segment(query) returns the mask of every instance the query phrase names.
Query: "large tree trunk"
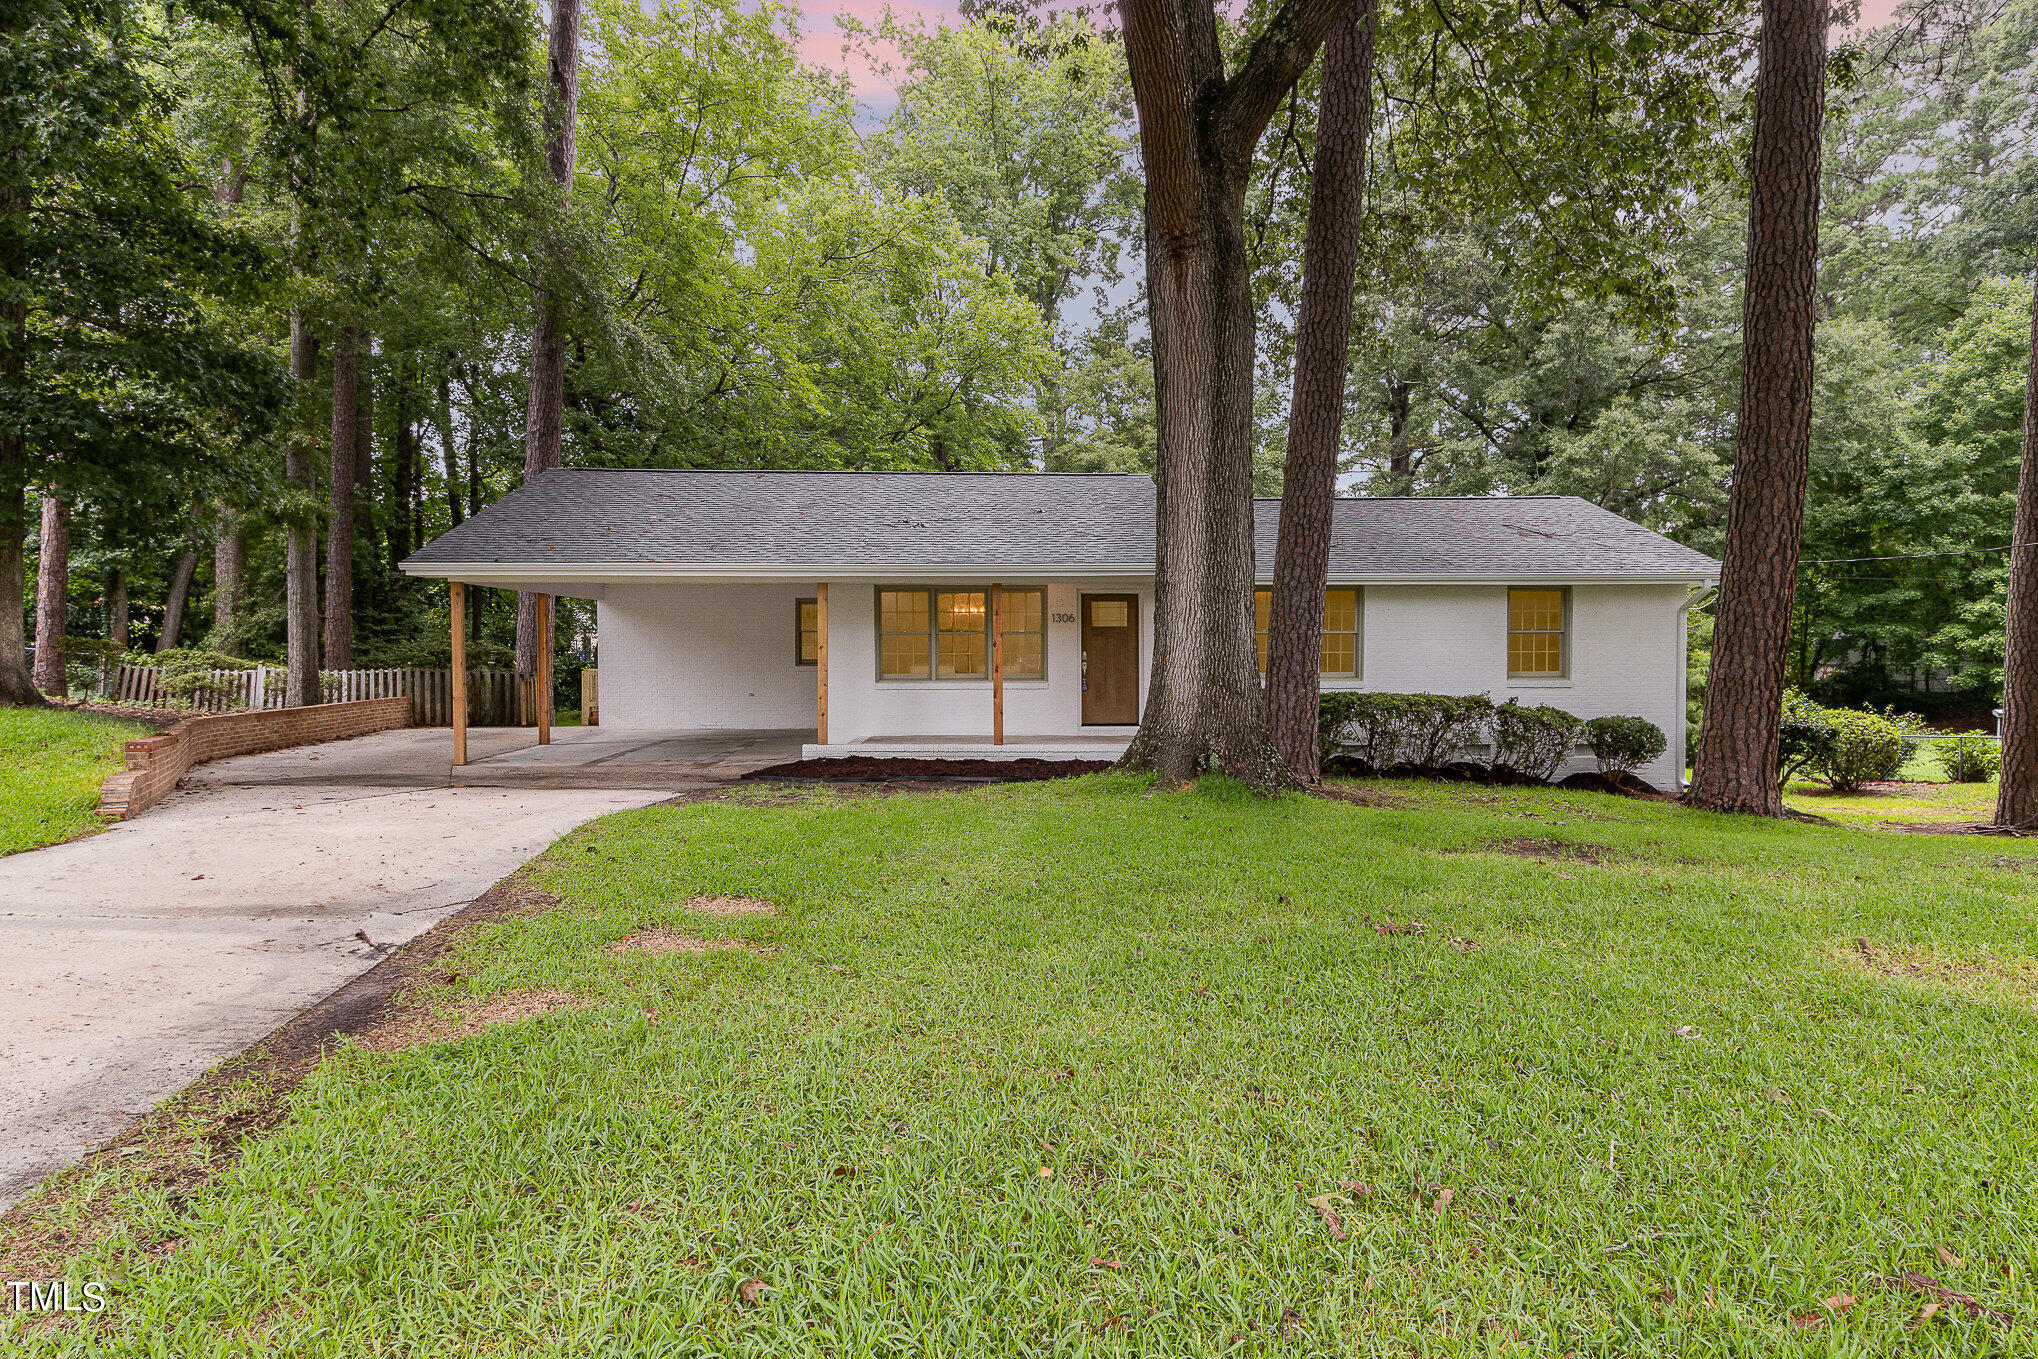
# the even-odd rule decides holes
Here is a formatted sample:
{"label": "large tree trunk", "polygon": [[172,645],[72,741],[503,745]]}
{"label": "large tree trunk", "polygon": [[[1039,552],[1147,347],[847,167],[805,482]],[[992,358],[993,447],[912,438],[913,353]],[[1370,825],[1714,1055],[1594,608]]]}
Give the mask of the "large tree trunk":
{"label": "large tree trunk", "polygon": [[369,611],[375,607],[375,600],[362,598],[363,591],[373,591],[375,581],[359,568],[364,555],[371,563],[378,555],[375,549],[378,520],[373,480],[376,425],[376,382],[372,364],[374,341],[369,337],[360,347],[361,360],[358,371],[353,469],[354,485],[353,513],[357,549],[354,561],[357,569],[354,583],[356,611]]}
{"label": "large tree trunk", "polygon": [[108,573],[106,588],[106,633],[109,640],[123,650],[129,646],[131,620],[129,589],[126,574],[122,568],[114,567]]}
{"label": "large tree trunk", "polygon": [[1291,781],[1270,740],[1253,635],[1254,544],[1251,453],[1254,327],[1242,207],[1255,149],[1269,119],[1351,0],[1284,0],[1236,72],[1227,73],[1210,0],[1122,0],[1124,39],[1139,118],[1146,187],[1145,247],[1158,416],[1155,639],[1148,696],[1140,728],[1120,765],[1157,774],[1164,786],[1181,786],[1212,765],[1256,788],[1269,789]]}
{"label": "large tree trunk", "polygon": [[328,670],[352,668],[352,599],[355,485],[360,360],[358,331],[350,327],[344,329],[333,349],[330,363],[331,419],[328,463],[328,516],[325,555],[323,666]]}
{"label": "large tree trunk", "polygon": [[44,492],[41,507],[36,604],[36,653],[33,676],[38,687],[51,697],[61,699],[67,696],[64,641],[68,622],[69,555],[71,507],[52,488]]}
{"label": "large tree trunk", "polygon": [[232,628],[243,585],[246,566],[246,536],[238,515],[223,504],[217,509],[215,539],[213,608],[213,626],[215,633],[225,636]]}
{"label": "large tree trunk", "polygon": [[2038,829],[2038,273],[2034,273],[2033,320],[2027,371],[2020,471],[2013,527],[2006,615],[2006,652],[2003,690],[2002,753],[1996,824],[2025,829]]}
{"label": "large tree trunk", "polygon": [[[561,465],[565,348],[555,295],[542,284],[534,296],[536,318],[532,337],[524,473],[526,480]],[[547,138],[547,170],[562,203],[571,197],[578,93],[578,43],[581,0],[552,0],[545,123]],[[515,665],[519,674],[534,674],[537,662],[536,595],[521,591],[518,596],[515,631]]]}
{"label": "large tree trunk", "polygon": [[187,547],[181,551],[173,569],[165,600],[164,617],[156,648],[158,654],[177,648],[180,644],[182,624],[198,562],[198,553],[195,547]]}
{"label": "large tree trunk", "polygon": [[1709,677],[1690,800],[1702,809],[1779,816],[1783,813],[1778,779],[1781,705],[1807,480],[1812,402],[1821,144],[1828,0],[1764,0],[1755,103],[1741,393],[1727,537]]}
{"label": "large tree trunk", "polygon": [[[293,433],[284,446],[285,484],[300,500],[286,522],[285,600],[286,646],[285,706],[305,706],[319,703],[321,687],[318,668],[319,604],[315,527],[307,508],[316,490],[311,444],[301,430]],[[316,342],[300,306],[291,312],[290,368],[298,390],[305,393],[316,376]]]}
{"label": "large tree trunk", "polygon": [[1312,784],[1320,778],[1319,714],[1322,637],[1330,533],[1342,428],[1359,230],[1363,212],[1376,16],[1375,0],[1357,0],[1326,41],[1306,233],[1289,429],[1271,599],[1266,690],[1271,734],[1277,751],[1295,776]]}

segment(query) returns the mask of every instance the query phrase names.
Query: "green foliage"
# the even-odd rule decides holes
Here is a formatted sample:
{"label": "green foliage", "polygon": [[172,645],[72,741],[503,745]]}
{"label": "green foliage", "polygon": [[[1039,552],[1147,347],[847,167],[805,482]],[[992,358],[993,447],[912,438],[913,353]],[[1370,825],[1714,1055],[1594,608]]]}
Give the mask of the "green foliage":
{"label": "green foliage", "polygon": [[1948,737],[1929,743],[1947,781],[1965,783],[1987,783],[1998,777],[2001,764],[2001,748],[1998,742],[1977,739],[1959,740]]}
{"label": "green foliage", "polygon": [[194,648],[176,648],[155,654],[150,661],[161,670],[158,693],[171,703],[195,705],[235,693],[232,682],[223,675],[254,669],[254,663],[224,653]]}
{"label": "green foliage", "polygon": [[1785,691],[1781,713],[1778,782],[1785,785],[1802,770],[1820,765],[1833,753],[1838,741],[1837,729],[1828,711],[1800,690],[1791,687]]}
{"label": "green foliage", "polygon": [[1660,727],[1644,718],[1632,716],[1602,716],[1586,720],[1580,727],[1578,739],[1594,756],[1600,773],[1616,780],[1625,777],[1660,757],[1667,748],[1668,738]]}
{"label": "green foliage", "polygon": [[1458,696],[1373,692],[1324,694],[1320,704],[1320,729],[1327,749],[1341,749],[1376,771],[1404,764],[1432,768],[1462,757],[1467,750],[1482,743],[1494,707],[1488,695]]}
{"label": "green foliage", "polygon": [[1816,767],[1834,789],[1848,791],[1860,789],[1866,783],[1892,780],[1906,762],[1907,748],[1900,725],[1890,717],[1880,714],[1842,709],[1829,709],[1825,712],[1833,732],[1833,740]]}
{"label": "green foliage", "polygon": [[1492,709],[1493,764],[1540,781],[1549,781],[1579,741],[1581,720],[1567,711],[1548,705],[1523,705],[1512,699]]}

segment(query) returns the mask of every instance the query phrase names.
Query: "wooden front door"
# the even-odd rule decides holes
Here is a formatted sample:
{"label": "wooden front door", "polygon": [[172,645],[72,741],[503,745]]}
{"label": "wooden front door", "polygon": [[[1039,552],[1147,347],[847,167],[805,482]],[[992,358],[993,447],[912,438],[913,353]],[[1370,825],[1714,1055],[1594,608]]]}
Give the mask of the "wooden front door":
{"label": "wooden front door", "polygon": [[1139,630],[1137,616],[1137,595],[1086,595],[1081,597],[1083,662],[1082,724],[1087,725],[1137,725],[1138,719]]}

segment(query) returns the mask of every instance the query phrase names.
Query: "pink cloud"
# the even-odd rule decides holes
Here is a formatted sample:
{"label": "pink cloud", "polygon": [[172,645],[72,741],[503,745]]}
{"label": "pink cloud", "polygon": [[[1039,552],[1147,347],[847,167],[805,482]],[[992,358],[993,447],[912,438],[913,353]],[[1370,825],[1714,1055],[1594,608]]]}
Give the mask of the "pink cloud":
{"label": "pink cloud", "polygon": [[[847,16],[874,27],[881,19],[889,0],[848,0],[826,8],[803,7],[803,36],[799,47],[802,57],[816,65],[848,72],[857,97],[889,107],[893,99],[893,84],[869,63],[852,54],[845,60],[841,35],[835,21],[837,15]],[[931,23],[959,21],[959,7],[955,0],[923,0],[919,3],[899,3],[894,0],[888,6],[904,22],[917,16]]]}

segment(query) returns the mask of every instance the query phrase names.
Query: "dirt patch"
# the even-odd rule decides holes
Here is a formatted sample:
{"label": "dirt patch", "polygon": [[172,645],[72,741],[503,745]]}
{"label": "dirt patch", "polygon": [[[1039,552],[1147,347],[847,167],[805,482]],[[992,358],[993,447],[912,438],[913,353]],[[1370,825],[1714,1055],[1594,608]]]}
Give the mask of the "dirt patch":
{"label": "dirt patch", "polygon": [[905,779],[939,781],[965,780],[987,782],[1041,781],[1103,771],[1112,766],[1108,761],[1025,758],[1008,760],[974,759],[932,759],[897,757],[855,756],[800,760],[769,766],[742,774],[744,780],[802,779],[815,780],[888,781]]}
{"label": "dirt patch", "polygon": [[1905,984],[2038,1009],[2038,958],[1987,953],[1961,956],[1919,946],[1878,944],[1861,937],[1834,947],[1834,957],[1851,968]]}
{"label": "dirt patch", "polygon": [[586,1000],[561,991],[541,990],[501,994],[472,1000],[449,1000],[405,1009],[379,1025],[357,1035],[360,1044],[376,1052],[394,1053],[429,1044],[456,1042],[498,1026],[556,1012],[584,1008]]}
{"label": "dirt patch", "polygon": [[95,703],[58,704],[70,711],[149,724],[160,733],[176,723],[194,715],[193,711],[126,706]]}
{"label": "dirt patch", "polygon": [[1553,862],[1581,863],[1598,866],[1608,862],[1614,855],[1605,847],[1548,839],[1519,837],[1485,843],[1471,850],[1455,851],[1459,853],[1494,853]]}
{"label": "dirt patch", "polygon": [[755,898],[716,896],[697,896],[686,902],[686,908],[691,911],[716,918],[761,915],[776,915],[777,909],[771,902]]}
{"label": "dirt patch", "polygon": [[[561,901],[520,872],[381,960],[376,966],[300,1014],[242,1055],[217,1065],[184,1091],[156,1107],[126,1133],[50,1180],[0,1218],[0,1279],[50,1277],[71,1256],[112,1232],[126,1218],[124,1199],[141,1190],[167,1191],[175,1208],[197,1187],[238,1160],[248,1142],[283,1123],[292,1091],[344,1035],[354,1035],[373,1046],[375,1034],[425,1033],[409,1002],[409,993],[420,986],[456,983],[463,975],[443,961],[465,934],[480,926],[555,909]],[[141,1244],[136,1254],[153,1257],[176,1247],[175,1240]],[[509,996],[472,1006],[469,1021],[480,1020],[491,1002],[518,1003]],[[488,1022],[525,1017],[529,1010]],[[412,1041],[446,1041],[421,1035]]]}
{"label": "dirt patch", "polygon": [[1392,808],[1416,805],[1417,799],[1405,795],[1383,791],[1357,788],[1347,784],[1343,785],[1319,785],[1310,791],[1325,799],[1360,806],[1380,808]]}
{"label": "dirt patch", "polygon": [[1948,821],[1929,822],[1894,822],[1880,823],[1878,828],[1912,834],[1944,834],[1990,836],[2002,838],[2028,838],[2035,832],[1988,823]]}
{"label": "dirt patch", "polygon": [[616,955],[635,953],[658,954],[700,954],[743,947],[740,941],[728,938],[705,939],[662,927],[650,927],[611,942],[604,951]]}

